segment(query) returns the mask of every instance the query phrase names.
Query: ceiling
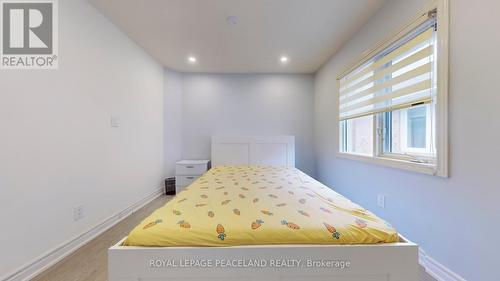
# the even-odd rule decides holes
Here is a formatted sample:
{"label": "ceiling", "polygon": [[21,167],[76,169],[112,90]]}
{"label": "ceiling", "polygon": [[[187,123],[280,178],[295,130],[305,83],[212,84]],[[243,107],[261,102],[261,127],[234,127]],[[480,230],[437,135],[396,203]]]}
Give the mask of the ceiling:
{"label": "ceiling", "polygon": [[[147,1],[127,0],[90,0],[95,6],[163,65],[174,70],[187,72],[234,73],[313,73],[375,13],[385,0],[190,0],[151,0]],[[279,62],[282,55],[289,58],[287,63]],[[195,63],[188,60],[191,55],[197,59]]]}

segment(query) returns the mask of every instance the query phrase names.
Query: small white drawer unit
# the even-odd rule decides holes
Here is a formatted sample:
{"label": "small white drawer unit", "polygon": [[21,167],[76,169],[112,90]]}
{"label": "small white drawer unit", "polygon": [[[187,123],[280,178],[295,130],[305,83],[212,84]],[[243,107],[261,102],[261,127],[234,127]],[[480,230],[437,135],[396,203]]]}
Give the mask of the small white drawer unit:
{"label": "small white drawer unit", "polygon": [[176,163],[176,193],[181,192],[184,188],[188,186],[203,174],[209,169],[210,161],[208,160],[183,160]]}

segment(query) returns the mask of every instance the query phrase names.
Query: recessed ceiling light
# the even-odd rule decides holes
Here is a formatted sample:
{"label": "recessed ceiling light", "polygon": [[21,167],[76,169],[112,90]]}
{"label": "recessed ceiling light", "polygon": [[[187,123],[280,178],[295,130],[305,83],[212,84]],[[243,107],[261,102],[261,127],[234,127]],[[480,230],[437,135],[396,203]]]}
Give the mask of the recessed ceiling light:
{"label": "recessed ceiling light", "polygon": [[196,63],[197,61],[196,57],[192,56],[189,56],[188,59],[189,62],[192,63]]}
{"label": "recessed ceiling light", "polygon": [[238,18],[235,16],[229,16],[226,18],[226,22],[231,25],[236,25],[238,22]]}
{"label": "recessed ceiling light", "polygon": [[283,63],[287,63],[288,61],[288,57],[284,56],[283,55],[280,59],[281,62]]}

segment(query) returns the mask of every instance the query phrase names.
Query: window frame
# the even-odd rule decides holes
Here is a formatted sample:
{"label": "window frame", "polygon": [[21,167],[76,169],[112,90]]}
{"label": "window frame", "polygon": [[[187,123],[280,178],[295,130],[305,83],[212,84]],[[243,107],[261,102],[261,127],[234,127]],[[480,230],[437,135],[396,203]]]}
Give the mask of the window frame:
{"label": "window frame", "polygon": [[[435,163],[437,157],[430,157],[425,153],[430,150],[432,146],[436,145],[431,143],[433,142],[431,135],[435,133],[432,132],[432,126],[430,126],[433,122],[431,113],[433,104],[431,102],[426,108],[426,141],[426,148],[414,148],[408,147],[407,131],[408,127],[404,129],[401,134],[403,142],[403,146],[405,151],[410,152],[403,154],[401,153],[385,152],[385,147],[384,137],[387,138],[387,136],[382,137],[381,135],[377,136],[382,144],[379,151],[378,156],[385,157],[405,159],[410,159],[413,161],[419,160],[428,163]],[[378,115],[377,118],[379,119],[377,123],[378,127],[388,131],[383,132],[384,134],[390,131],[385,128],[385,125],[388,123],[382,115]],[[401,113],[403,122],[407,124],[407,111],[400,112]],[[391,115],[391,119],[393,111],[382,113],[382,114]],[[411,107],[405,110],[409,110],[413,108]],[[392,127],[392,123],[387,124]],[[388,135],[392,139],[392,135]],[[392,140],[388,142],[392,143]]]}
{"label": "window frame", "polygon": [[432,112],[431,105],[425,105],[425,115],[423,116],[424,120],[425,128],[425,134],[424,147],[417,147],[409,146],[410,140],[409,136],[413,134],[412,129],[415,129],[411,126],[415,124],[410,125],[410,121],[412,118],[408,116],[410,110],[414,110],[416,108],[410,108],[401,112],[401,122],[407,125],[401,128],[404,128],[401,133],[402,138],[403,150],[408,152],[417,154],[424,153],[430,150],[432,141],[431,137],[432,135]]}
{"label": "window frame", "polygon": [[[381,113],[374,114],[373,123],[373,155],[371,156],[356,154],[342,151],[341,145],[345,145],[342,142],[337,145],[337,156],[340,157],[363,162],[382,165],[441,177],[448,177],[448,83],[449,77],[448,73],[449,65],[449,0],[434,0],[408,24],[385,40],[378,44],[373,48],[365,51],[357,63],[350,67],[339,75],[337,81],[337,90],[340,90],[340,78],[363,64],[372,57],[398,40],[415,28],[415,22],[430,11],[437,10],[436,16],[437,30],[436,48],[438,55],[438,60],[436,66],[436,70],[437,82],[436,86],[435,131],[436,156],[433,161],[428,161],[424,158],[407,155],[388,153],[384,153],[384,143],[381,136],[383,133]],[[341,128],[339,127],[337,131],[341,134],[337,139],[339,143],[342,136]],[[341,125],[337,115],[337,126]]]}

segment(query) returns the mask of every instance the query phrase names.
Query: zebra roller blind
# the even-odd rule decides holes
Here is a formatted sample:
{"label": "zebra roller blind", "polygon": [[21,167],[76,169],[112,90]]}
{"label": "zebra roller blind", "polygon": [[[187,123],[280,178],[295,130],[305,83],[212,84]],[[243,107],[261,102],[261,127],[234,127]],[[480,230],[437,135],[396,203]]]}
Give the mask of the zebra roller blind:
{"label": "zebra roller blind", "polygon": [[363,62],[346,73],[339,77],[339,117],[340,121],[413,106],[433,102],[435,90],[436,35],[435,34],[436,24],[433,16],[426,15],[421,18],[418,26],[411,32],[401,37]]}

